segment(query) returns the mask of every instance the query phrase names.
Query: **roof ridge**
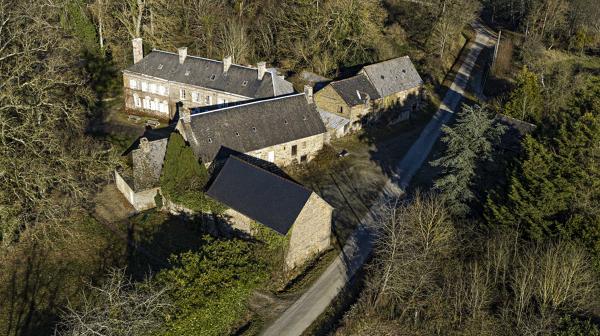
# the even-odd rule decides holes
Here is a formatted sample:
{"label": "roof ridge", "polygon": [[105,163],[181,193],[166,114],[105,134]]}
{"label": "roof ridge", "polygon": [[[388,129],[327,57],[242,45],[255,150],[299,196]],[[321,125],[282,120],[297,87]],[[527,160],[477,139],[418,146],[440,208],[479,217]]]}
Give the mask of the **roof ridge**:
{"label": "roof ridge", "polygon": [[294,97],[302,95],[304,95],[304,93],[293,93],[295,94],[290,94],[272,97],[264,99],[254,100],[256,101],[250,101],[246,103],[237,104],[237,105],[230,106],[219,108],[212,110],[206,111],[199,113],[191,114],[190,117],[209,114],[214,112],[218,112],[237,108],[261,103],[273,101],[281,99]]}
{"label": "roof ridge", "polygon": [[[200,56],[192,55],[186,55],[186,57],[188,57],[210,61],[218,63],[223,63],[223,61],[221,60],[212,59]],[[247,66],[235,63],[232,63],[231,66],[234,66],[247,69],[254,70],[258,71],[257,67]],[[173,55],[178,56],[178,53],[163,50],[157,49],[153,49],[152,52],[159,52]]]}
{"label": "roof ridge", "polygon": [[286,182],[299,187],[307,191],[308,191],[311,195],[314,191],[297,182],[291,180],[274,173],[259,166],[242,159],[235,155],[231,155],[227,158],[229,159],[233,158],[238,161],[242,163],[250,166],[265,172],[273,176]]}
{"label": "roof ridge", "polygon": [[345,78],[337,80],[330,82],[330,84],[335,84],[340,82],[349,80],[354,79],[358,77],[363,74],[359,72],[359,73],[356,74],[352,76]]}

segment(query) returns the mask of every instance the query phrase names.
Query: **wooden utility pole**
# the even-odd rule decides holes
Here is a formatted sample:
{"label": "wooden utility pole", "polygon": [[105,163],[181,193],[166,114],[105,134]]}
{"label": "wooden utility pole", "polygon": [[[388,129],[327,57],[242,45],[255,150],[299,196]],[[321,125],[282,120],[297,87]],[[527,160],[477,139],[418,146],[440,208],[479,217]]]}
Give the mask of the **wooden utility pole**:
{"label": "wooden utility pole", "polygon": [[501,29],[498,34],[498,36],[494,51],[492,63],[492,68],[494,67],[497,57],[497,55],[500,43],[501,35]]}

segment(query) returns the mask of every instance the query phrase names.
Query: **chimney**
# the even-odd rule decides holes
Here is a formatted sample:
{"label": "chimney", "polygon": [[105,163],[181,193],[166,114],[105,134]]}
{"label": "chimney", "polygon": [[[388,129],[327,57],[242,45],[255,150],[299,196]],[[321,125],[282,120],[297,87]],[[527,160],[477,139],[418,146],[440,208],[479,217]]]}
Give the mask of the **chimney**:
{"label": "chimney", "polygon": [[134,38],[133,40],[132,38],[133,52],[133,60],[134,64],[138,63],[139,61],[143,59],[143,42],[142,38]]}
{"label": "chimney", "polygon": [[181,113],[180,117],[181,117],[182,122],[189,123],[190,123],[191,119],[191,109],[189,108],[184,108],[182,105],[180,108]]}
{"label": "chimney", "polygon": [[309,104],[312,104],[313,102],[313,87],[308,85],[305,85],[304,88],[304,93]]}
{"label": "chimney", "polygon": [[141,148],[144,153],[149,153],[150,151],[150,147],[148,139],[146,137],[142,137],[141,139],[140,137],[140,143],[139,147]]}
{"label": "chimney", "polygon": [[259,62],[257,63],[258,75],[258,80],[262,80],[267,70],[266,67],[266,62]]}
{"label": "chimney", "polygon": [[228,56],[223,59],[223,72],[226,73],[227,73],[229,69],[232,64],[233,60],[233,58],[232,56]]}
{"label": "chimney", "polygon": [[179,49],[178,47],[179,60],[179,64],[184,64],[184,62],[187,56],[187,47],[180,47]]}

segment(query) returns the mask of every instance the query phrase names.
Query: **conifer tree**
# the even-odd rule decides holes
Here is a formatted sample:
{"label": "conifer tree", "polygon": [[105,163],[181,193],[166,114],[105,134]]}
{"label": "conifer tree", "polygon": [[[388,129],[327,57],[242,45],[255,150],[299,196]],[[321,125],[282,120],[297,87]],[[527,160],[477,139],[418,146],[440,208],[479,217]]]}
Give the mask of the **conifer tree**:
{"label": "conifer tree", "polygon": [[531,121],[535,123],[540,122],[543,106],[543,101],[540,83],[536,74],[532,72],[526,66],[520,71],[516,81],[517,86],[515,90],[513,90],[505,107],[504,113],[517,119]]}
{"label": "conifer tree", "polygon": [[484,106],[473,106],[464,105],[458,113],[456,124],[450,127],[444,125],[442,141],[446,144],[447,148],[443,156],[435,160],[431,164],[442,168],[442,176],[435,181],[435,187],[445,196],[451,212],[455,215],[460,216],[466,215],[469,211],[468,203],[475,199],[475,195],[471,189],[472,181],[479,163],[491,159],[492,146],[504,132],[505,127],[495,122],[495,116]]}
{"label": "conifer tree", "polygon": [[207,197],[203,191],[208,179],[208,173],[204,165],[200,164],[196,158],[191,148],[187,146],[184,140],[180,134],[174,132],[171,135],[168,142],[160,183],[162,192],[165,197],[174,203],[196,211],[209,212],[219,212],[223,209],[219,203]]}

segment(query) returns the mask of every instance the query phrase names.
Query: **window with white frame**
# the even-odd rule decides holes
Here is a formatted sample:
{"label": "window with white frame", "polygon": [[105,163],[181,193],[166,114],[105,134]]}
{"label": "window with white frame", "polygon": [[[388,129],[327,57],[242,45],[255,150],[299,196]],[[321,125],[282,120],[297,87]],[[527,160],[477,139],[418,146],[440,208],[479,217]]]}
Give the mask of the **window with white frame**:
{"label": "window with white frame", "polygon": [[150,102],[150,109],[153,110],[157,110],[157,106],[156,101],[152,100]]}
{"label": "window with white frame", "polygon": [[138,108],[141,107],[142,103],[141,102],[141,98],[136,94],[134,94],[133,97],[134,106]]}
{"label": "window with white frame", "polygon": [[161,105],[161,107],[160,112],[167,113],[169,112],[168,102],[167,101],[163,101]]}
{"label": "window with white frame", "polygon": [[165,86],[161,85],[159,85],[159,94],[163,95],[167,95],[167,91]]}
{"label": "window with white frame", "polygon": [[211,105],[212,103],[212,97],[208,95],[205,98],[205,105]]}
{"label": "window with white frame", "polygon": [[158,92],[157,87],[158,86],[154,83],[150,83],[149,86],[150,92],[155,93],[157,93]]}
{"label": "window with white frame", "polygon": [[141,87],[142,91],[146,92],[148,89],[148,83],[143,81],[141,83]]}
{"label": "window with white frame", "polygon": [[181,100],[185,100],[186,98],[186,90],[184,89],[180,89],[180,98]]}
{"label": "window with white frame", "polygon": [[192,92],[192,101],[195,102],[200,102],[200,94],[197,92]]}
{"label": "window with white frame", "polygon": [[130,88],[133,89],[137,89],[137,81],[134,79],[130,79],[129,84],[130,84]]}
{"label": "window with white frame", "polygon": [[145,97],[143,100],[143,108],[145,109],[149,109],[150,107],[150,97]]}

